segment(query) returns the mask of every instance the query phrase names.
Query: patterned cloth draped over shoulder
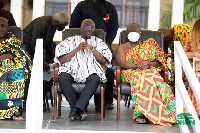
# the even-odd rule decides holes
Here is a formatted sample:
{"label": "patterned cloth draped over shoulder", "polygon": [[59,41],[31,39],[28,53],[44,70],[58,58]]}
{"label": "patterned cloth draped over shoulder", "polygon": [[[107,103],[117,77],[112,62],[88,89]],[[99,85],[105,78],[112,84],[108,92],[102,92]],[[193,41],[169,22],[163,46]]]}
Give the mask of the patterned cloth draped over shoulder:
{"label": "patterned cloth draped over shoulder", "polygon": [[166,83],[164,81],[159,72],[161,68],[166,66],[166,59],[164,59],[168,56],[160,49],[157,43],[154,39],[151,38],[146,41],[142,42],[142,44],[136,46],[129,49],[127,53],[126,54],[126,61],[129,62],[135,63],[141,61],[152,61],[156,60],[160,62],[161,66],[157,68],[150,66],[150,68],[142,70],[138,69],[134,70],[130,69],[122,71],[121,78],[122,82],[130,83],[131,87],[131,92],[132,98],[134,105],[134,110],[133,119],[135,119],[139,116],[144,115],[153,123],[155,124],[159,124],[165,126],[170,126],[173,122],[174,124],[176,119],[175,102],[175,98],[171,90],[170,86]]}
{"label": "patterned cloth draped over shoulder", "polygon": [[177,24],[179,25],[175,25],[170,29],[172,29],[174,34],[173,39],[174,40],[170,43],[169,47],[171,51],[171,76],[169,80],[169,83],[172,89],[174,89],[175,82],[173,81],[175,81],[174,78],[175,78],[174,73],[174,67],[175,69],[174,64],[174,41],[180,41],[181,44],[183,40],[183,39],[191,36],[192,28],[190,25],[184,24]]}
{"label": "patterned cloth draped over shoulder", "polygon": [[25,50],[23,45],[19,39],[15,37],[15,35],[11,33],[8,33],[8,38],[1,42],[0,45],[0,55],[6,54],[10,54],[12,57],[11,59],[6,59],[1,61],[0,68],[0,119],[7,119],[12,118],[13,114],[17,113],[20,106],[21,107],[22,106],[22,102],[24,93],[25,82],[29,75],[30,75],[32,66],[32,61],[31,61],[29,56]]}
{"label": "patterned cloth draped over shoulder", "polygon": [[[188,93],[192,102],[196,112],[199,117],[200,115],[200,105],[195,97],[195,96],[192,90],[190,84],[188,88]],[[192,52],[191,42],[191,38],[189,37],[187,38],[185,38],[182,43],[183,48],[185,52]],[[195,74],[199,81],[200,81],[200,71],[197,70],[199,69],[194,69],[196,70],[195,73]],[[193,60],[191,60],[193,59],[189,60],[192,66]],[[185,76],[184,79],[186,78]]]}

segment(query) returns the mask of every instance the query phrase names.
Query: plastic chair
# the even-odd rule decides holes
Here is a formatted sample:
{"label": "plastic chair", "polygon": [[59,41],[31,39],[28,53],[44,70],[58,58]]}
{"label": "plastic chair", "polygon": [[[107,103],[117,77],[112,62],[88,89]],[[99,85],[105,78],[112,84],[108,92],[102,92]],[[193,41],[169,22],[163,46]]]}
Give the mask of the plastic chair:
{"label": "plastic chair", "polygon": [[22,37],[21,32],[21,28],[19,27],[14,26],[10,26],[8,31],[11,32],[18,38],[22,41],[21,35]]}

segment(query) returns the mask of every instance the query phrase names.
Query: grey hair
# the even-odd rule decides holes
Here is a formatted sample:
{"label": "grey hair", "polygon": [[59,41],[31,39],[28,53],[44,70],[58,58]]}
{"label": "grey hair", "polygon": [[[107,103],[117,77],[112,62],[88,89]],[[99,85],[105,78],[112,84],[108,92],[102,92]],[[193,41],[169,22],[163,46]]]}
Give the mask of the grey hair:
{"label": "grey hair", "polygon": [[8,20],[6,19],[7,18],[1,17],[0,18],[1,19],[5,20],[8,25]]}
{"label": "grey hair", "polygon": [[66,15],[68,14],[62,11],[60,12],[59,12],[51,17],[53,17],[53,19],[54,19],[60,22],[59,23],[59,24],[63,24],[68,23],[69,19],[68,15]]}
{"label": "grey hair", "polygon": [[82,21],[81,25],[83,25],[86,21],[90,21],[93,22],[94,26],[95,25],[94,21],[91,19],[86,19]]}

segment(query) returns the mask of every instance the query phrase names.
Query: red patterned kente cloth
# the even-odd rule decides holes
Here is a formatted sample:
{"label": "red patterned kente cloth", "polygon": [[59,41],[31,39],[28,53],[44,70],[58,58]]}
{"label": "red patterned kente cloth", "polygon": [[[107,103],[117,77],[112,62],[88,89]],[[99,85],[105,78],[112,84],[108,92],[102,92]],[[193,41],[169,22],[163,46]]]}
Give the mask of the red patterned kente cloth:
{"label": "red patterned kente cloth", "polygon": [[[173,122],[174,124],[176,119],[175,102],[175,98],[171,90],[170,86],[166,83],[164,81],[159,72],[162,69],[151,66],[149,69],[139,70],[141,69],[132,70],[134,69],[123,70],[121,76],[122,83],[123,82],[130,83],[131,86],[131,90],[132,98],[134,106],[134,110],[133,119],[135,119],[142,114],[144,114],[151,122],[155,124],[159,124],[165,126],[170,126]],[[157,60],[163,65],[161,66],[166,66],[166,59],[165,59],[167,55],[160,49],[157,43],[154,39],[151,38],[146,41],[142,42],[143,43],[134,47],[133,47],[127,51],[126,56],[126,61],[133,63],[135,63],[141,61],[150,61]]]}
{"label": "red patterned kente cloth", "polygon": [[181,44],[183,40],[183,39],[187,37],[190,37],[191,35],[192,27],[190,25],[186,24],[177,24],[179,25],[175,25],[170,29],[173,30],[174,36],[173,35],[173,40],[170,44],[169,47],[171,51],[171,76],[169,80],[169,84],[170,84],[172,89],[174,89],[175,82],[174,81],[175,76],[174,75],[174,41],[180,41]]}
{"label": "red patterned kente cloth", "polygon": [[[188,88],[188,93],[195,109],[198,116],[200,116],[200,105],[195,97],[195,96],[192,90],[190,84]],[[182,43],[183,48],[185,52],[192,52],[191,45],[191,38],[189,37],[187,38],[185,38]],[[199,81],[200,81],[200,72],[199,71],[195,71],[195,74]],[[191,66],[193,61],[194,60],[190,60]],[[198,48],[197,50],[199,50]]]}

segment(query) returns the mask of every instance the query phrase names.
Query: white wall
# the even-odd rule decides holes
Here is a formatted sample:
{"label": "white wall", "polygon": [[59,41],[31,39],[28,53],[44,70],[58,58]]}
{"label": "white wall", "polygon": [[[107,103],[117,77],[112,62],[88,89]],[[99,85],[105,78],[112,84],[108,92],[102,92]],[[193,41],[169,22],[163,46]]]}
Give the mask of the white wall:
{"label": "white wall", "polygon": [[171,27],[172,27],[177,24],[182,24],[183,22],[183,16],[184,4],[184,0],[173,0],[172,9],[172,20]]}
{"label": "white wall", "polygon": [[20,27],[22,26],[22,16],[23,18],[22,14],[23,16],[22,11],[22,6],[23,0],[11,0],[10,12],[12,13],[15,20],[17,26]]}
{"label": "white wall", "polygon": [[149,7],[148,22],[148,29],[150,30],[157,31],[159,27],[160,17],[160,0],[149,0]]}
{"label": "white wall", "polygon": [[45,0],[33,0],[33,19],[38,18],[36,17],[44,16],[45,12]]}

